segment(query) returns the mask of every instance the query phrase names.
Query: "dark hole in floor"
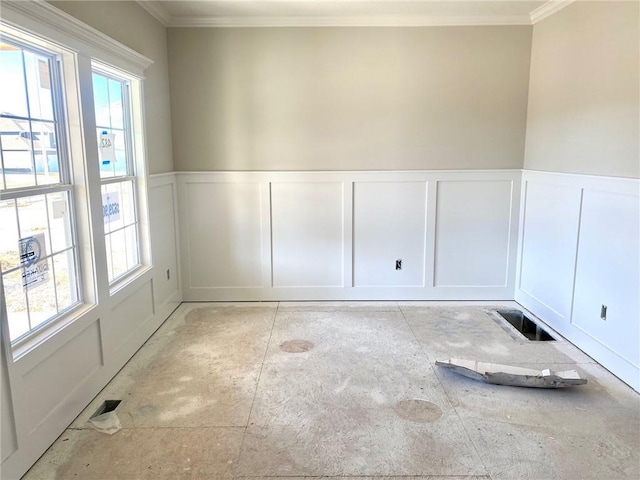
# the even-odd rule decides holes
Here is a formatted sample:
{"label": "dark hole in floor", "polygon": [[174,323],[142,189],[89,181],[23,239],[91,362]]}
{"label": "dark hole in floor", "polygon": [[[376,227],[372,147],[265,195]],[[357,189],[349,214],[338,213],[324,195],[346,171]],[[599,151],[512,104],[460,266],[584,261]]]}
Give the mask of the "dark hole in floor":
{"label": "dark hole in floor", "polygon": [[512,325],[528,339],[532,341],[553,341],[556,340],[541,327],[524,315],[524,313],[518,310],[497,310],[498,315],[499,314]]}
{"label": "dark hole in floor", "polygon": [[121,400],[106,400],[96,411],[90,418],[92,419],[98,416],[115,410],[121,402]]}

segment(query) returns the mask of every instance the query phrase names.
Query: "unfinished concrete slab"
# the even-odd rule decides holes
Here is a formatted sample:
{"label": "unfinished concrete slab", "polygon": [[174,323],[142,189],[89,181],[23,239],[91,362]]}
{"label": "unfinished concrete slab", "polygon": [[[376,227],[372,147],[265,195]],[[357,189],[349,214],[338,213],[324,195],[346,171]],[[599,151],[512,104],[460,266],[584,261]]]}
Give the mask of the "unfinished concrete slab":
{"label": "unfinished concrete slab", "polygon": [[67,430],[27,474],[25,478],[41,480],[100,479],[123,480],[139,479],[144,480],[187,478],[230,478],[235,460],[244,435],[243,428],[185,428],[135,428],[125,429],[113,435],[108,435],[91,430]]}
{"label": "unfinished concrete slab", "polygon": [[432,362],[444,358],[468,358],[494,363],[507,363],[511,365],[525,364],[586,363],[595,363],[591,358],[561,338],[554,342],[532,342],[518,332],[495,312],[495,308],[487,307],[417,307],[403,305],[401,309],[417,339],[424,347]]}
{"label": "unfinished concrete slab", "polygon": [[[386,302],[300,303],[183,304],[155,334],[29,472],[26,479],[61,478],[109,479],[168,478],[359,478],[492,478],[571,479],[586,478],[637,479],[640,475],[640,397],[567,341],[531,342],[516,336],[491,316],[492,305],[439,305]],[[590,383],[572,390],[535,390],[484,384],[432,366],[441,357],[458,357],[537,368],[548,363],[558,370],[577,370]],[[116,409],[123,429],[111,436],[91,430],[86,421],[104,400],[123,400]]]}

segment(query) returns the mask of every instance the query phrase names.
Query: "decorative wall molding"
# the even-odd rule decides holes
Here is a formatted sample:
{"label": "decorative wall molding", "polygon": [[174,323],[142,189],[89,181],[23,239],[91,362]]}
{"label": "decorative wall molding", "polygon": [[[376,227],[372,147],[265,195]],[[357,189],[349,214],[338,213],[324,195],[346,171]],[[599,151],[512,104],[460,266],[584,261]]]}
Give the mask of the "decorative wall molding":
{"label": "decorative wall molding", "polygon": [[540,21],[556,13],[566,7],[572,3],[577,0],[550,0],[530,13],[530,24],[534,25]]}
{"label": "decorative wall molding", "polygon": [[[183,172],[177,174],[181,229],[183,294],[186,301],[359,300],[508,300],[513,298],[518,229],[520,170],[468,170],[462,171],[316,172]],[[403,268],[397,271],[394,264],[400,259]]]}
{"label": "decorative wall molding", "polygon": [[171,19],[171,15],[162,2],[155,1],[151,1],[137,0],[137,3],[148,12],[159,22],[165,26],[169,26]]}
{"label": "decorative wall molding", "polygon": [[517,15],[452,15],[430,16],[406,14],[395,15],[321,16],[274,16],[270,15],[250,16],[180,16],[172,15],[162,1],[144,0],[137,0],[140,5],[162,24],[167,27],[416,27],[439,26],[487,26],[510,25],[532,25],[555,13],[576,0],[551,0],[527,14]]}
{"label": "decorative wall molding", "polygon": [[97,57],[107,62],[141,76],[143,71],[154,62],[139,53],[48,3],[42,0],[25,1],[5,0],[2,4],[2,21],[11,25],[16,23],[22,29],[30,29],[32,33],[38,36],[86,54],[92,57]]}
{"label": "decorative wall molding", "polygon": [[[520,216],[520,237],[515,300],[636,390],[640,392],[640,340],[638,336],[638,319],[640,315],[640,300],[637,293],[640,288],[640,256],[638,246],[640,235],[640,180],[636,179],[533,171],[524,170],[522,180],[522,208]],[[608,313],[605,320],[600,318],[601,305],[607,305]]]}
{"label": "decorative wall molding", "polygon": [[165,25],[169,27],[416,27],[439,26],[488,26],[511,25],[531,25],[530,15],[498,16],[425,16],[403,15],[387,15],[385,16],[235,16],[231,17],[213,16],[204,17],[186,16],[172,16]]}

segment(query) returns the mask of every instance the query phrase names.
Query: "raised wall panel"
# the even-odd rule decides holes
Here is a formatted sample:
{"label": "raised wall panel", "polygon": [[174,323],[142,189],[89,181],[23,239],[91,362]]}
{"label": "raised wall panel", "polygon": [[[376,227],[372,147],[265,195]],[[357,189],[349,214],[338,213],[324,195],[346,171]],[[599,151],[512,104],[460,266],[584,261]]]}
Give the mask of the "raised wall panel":
{"label": "raised wall panel", "polygon": [[[353,220],[354,239],[353,237],[354,287],[378,286],[405,286],[420,287],[424,286],[425,267],[426,182],[400,182],[358,182],[354,183]],[[396,270],[395,264],[397,259],[402,259],[402,270]]]}
{"label": "raised wall panel", "polygon": [[[177,259],[178,255],[176,238],[174,232],[176,232],[174,205],[174,191],[173,184],[169,183],[149,189],[150,221],[151,238],[161,240],[152,242],[152,251],[153,265],[160,270],[154,282],[154,299],[157,304],[162,304],[179,289],[178,280],[179,276]],[[169,269],[169,279],[166,273]]]}
{"label": "raised wall panel", "polygon": [[11,393],[5,354],[4,349],[4,342],[0,339],[0,426],[1,426],[0,433],[0,461],[2,462],[17,450],[17,441],[14,417],[13,412]]}
{"label": "raised wall panel", "polygon": [[[515,299],[578,347],[635,389],[640,392],[639,300],[640,280],[640,204],[638,180],[619,178],[537,172],[525,172],[526,198],[522,214],[520,261],[520,284],[515,293]],[[599,318],[602,304],[608,306],[606,320]]]}
{"label": "raised wall panel", "polygon": [[27,432],[31,432],[47,419],[48,415],[61,403],[71,396],[76,389],[95,372],[102,366],[102,351],[100,333],[98,322],[94,322],[72,339],[24,375],[21,383],[22,387],[21,397],[23,404],[19,407],[29,413],[23,417],[26,423],[23,427]]}
{"label": "raised wall panel", "polygon": [[[571,323],[636,367],[640,367],[640,254],[638,241],[640,237],[640,203],[637,195],[627,195],[584,189],[576,271],[574,307]],[[608,306],[606,321],[599,318],[602,304]]]}
{"label": "raised wall panel", "polygon": [[569,320],[572,300],[572,292],[581,198],[581,189],[560,184],[536,182],[527,182],[526,186],[523,228],[522,237],[521,266],[519,288],[525,293],[563,319]]}
{"label": "raised wall panel", "polygon": [[437,186],[436,225],[435,237],[436,241],[434,287],[506,287],[508,280],[509,252],[511,224],[512,181],[438,181]]}
{"label": "raised wall panel", "polygon": [[152,317],[154,312],[153,303],[152,286],[151,281],[143,284],[114,307],[110,315],[101,321],[103,339],[105,347],[112,351],[118,350],[148,319]]}
{"label": "raised wall panel", "polygon": [[343,233],[344,223],[343,200],[343,182],[275,183],[271,184],[273,281],[273,287],[343,287]]}
{"label": "raised wall panel", "polygon": [[261,203],[261,188],[259,183],[215,183],[187,183],[185,187],[185,204],[182,210],[187,216],[186,228],[188,272],[187,288],[259,287],[262,283]]}

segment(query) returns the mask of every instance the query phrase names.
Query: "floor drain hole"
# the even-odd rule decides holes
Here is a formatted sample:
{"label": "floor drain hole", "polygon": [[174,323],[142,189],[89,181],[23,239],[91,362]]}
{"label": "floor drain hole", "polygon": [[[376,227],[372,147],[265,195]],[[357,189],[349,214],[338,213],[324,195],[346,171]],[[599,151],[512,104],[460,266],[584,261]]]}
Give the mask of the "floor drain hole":
{"label": "floor drain hole", "polygon": [[96,411],[90,418],[92,419],[103,414],[114,411],[118,406],[121,402],[121,400],[106,400]]}
{"label": "floor drain hole", "polygon": [[541,327],[524,315],[524,313],[518,310],[497,310],[497,313],[513,326],[528,339],[532,341],[553,341],[556,340]]}
{"label": "floor drain hole", "polygon": [[398,402],[395,409],[396,413],[403,419],[419,423],[430,423],[439,419],[442,415],[442,410],[435,404],[424,400],[416,399],[412,399],[408,400],[403,400]]}
{"label": "floor drain hole", "polygon": [[306,352],[310,350],[314,347],[314,343],[304,340],[293,340],[289,341],[286,341],[280,345],[280,349],[285,352],[290,353],[301,353]]}

